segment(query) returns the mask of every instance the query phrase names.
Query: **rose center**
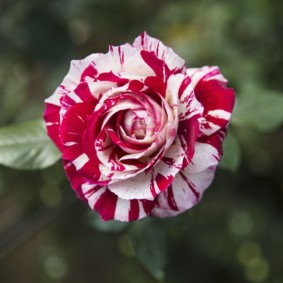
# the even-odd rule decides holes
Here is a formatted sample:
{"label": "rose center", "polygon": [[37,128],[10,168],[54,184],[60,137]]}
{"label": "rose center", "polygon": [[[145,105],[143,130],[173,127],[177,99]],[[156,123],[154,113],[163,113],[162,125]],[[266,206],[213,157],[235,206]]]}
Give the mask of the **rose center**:
{"label": "rose center", "polygon": [[124,129],[128,136],[135,139],[142,140],[148,137],[152,136],[155,126],[155,122],[146,110],[141,109],[138,109],[134,110],[130,110],[126,112],[124,119]]}
{"label": "rose center", "polygon": [[144,118],[140,118],[136,116],[132,121],[132,132],[135,137],[135,138],[139,139],[143,139],[145,137],[146,133],[146,124]]}

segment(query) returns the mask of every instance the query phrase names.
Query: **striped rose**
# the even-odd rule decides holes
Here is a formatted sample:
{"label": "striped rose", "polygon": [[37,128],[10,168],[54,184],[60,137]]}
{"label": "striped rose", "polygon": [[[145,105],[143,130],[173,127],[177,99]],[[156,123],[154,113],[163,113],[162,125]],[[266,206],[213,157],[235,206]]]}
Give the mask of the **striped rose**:
{"label": "striped rose", "polygon": [[73,188],[79,197],[86,201],[92,209],[99,213],[103,220],[133,221],[148,216],[168,217],[176,215],[187,210],[199,202],[203,193],[213,180],[216,167],[222,154],[221,145],[226,132],[234,102],[234,91],[226,87],[227,82],[217,67],[206,67],[187,70],[184,60],[158,40],[143,33],[131,45],[111,46],[107,54],[93,54],[82,60],[72,61],[69,72],[51,97],[46,99],[46,109],[44,113],[48,134],[61,152],[64,168]]}

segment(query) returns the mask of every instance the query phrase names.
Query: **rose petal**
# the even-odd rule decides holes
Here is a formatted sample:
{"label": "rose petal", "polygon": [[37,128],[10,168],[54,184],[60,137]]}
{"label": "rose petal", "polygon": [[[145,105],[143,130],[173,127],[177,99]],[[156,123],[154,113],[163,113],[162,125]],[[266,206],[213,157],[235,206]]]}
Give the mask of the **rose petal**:
{"label": "rose petal", "polygon": [[198,173],[204,170],[208,167],[213,166],[218,164],[222,155],[222,143],[224,138],[226,134],[226,129],[223,129],[210,136],[205,136],[201,138],[199,138],[195,145],[195,152],[193,157],[190,163],[187,168],[188,172],[193,173]]}
{"label": "rose petal", "polygon": [[187,120],[195,116],[199,119],[201,117],[203,112],[203,108],[202,106],[197,99],[195,95],[195,93],[191,83],[190,82],[189,78],[183,77],[183,81],[179,76],[179,80],[178,84],[176,80],[175,84],[175,88],[178,88],[179,103],[178,106],[179,120],[182,121]]}
{"label": "rose petal", "polygon": [[[88,202],[89,206],[100,214],[101,218],[105,221],[109,220],[130,221],[141,219],[149,215],[153,207],[154,203],[146,200],[124,200],[119,198],[114,194],[109,191],[106,186],[99,186],[85,179],[76,177],[71,178],[72,185],[75,189],[79,197],[81,197],[84,201]],[[70,175],[70,169],[68,169]]]}
{"label": "rose petal", "polygon": [[60,117],[59,113],[60,109],[60,107],[56,105],[48,103],[46,103],[46,108],[44,114],[44,119],[46,123],[46,126],[47,132],[49,136],[61,152],[63,150],[63,146],[60,140],[59,135]]}
{"label": "rose petal", "polygon": [[76,88],[81,81],[85,81],[86,77],[93,78],[94,74],[96,74],[96,72],[89,72],[89,69],[93,62],[103,54],[92,54],[81,60],[75,60],[71,61],[70,69],[69,69],[68,73],[63,80],[61,84],[57,89],[55,92],[56,93],[61,97],[76,89]]}
{"label": "rose petal", "polygon": [[192,81],[192,85],[194,89],[198,83],[202,80],[208,81],[211,80],[216,80],[221,82],[225,84],[227,83],[227,81],[223,75],[222,75],[218,66],[203,66],[205,67],[197,68],[189,68],[186,70],[186,74],[190,76]]}
{"label": "rose petal", "polygon": [[232,89],[226,87],[227,81],[220,72],[219,67],[205,67],[191,70],[189,68],[186,73],[190,73],[192,80],[192,84],[195,88],[195,94],[198,101],[203,105],[204,109],[203,116],[200,120],[201,124],[200,131],[206,135],[210,135],[214,133],[220,129],[226,127],[231,117],[231,113],[234,106],[235,99],[235,95]]}
{"label": "rose petal", "polygon": [[183,161],[186,155],[178,137],[176,137],[175,141],[167,151],[159,162],[154,165],[151,169],[141,172],[141,171],[133,177],[125,180],[121,180],[112,184],[112,182],[108,185],[109,189],[119,197],[123,199],[146,199],[151,200],[157,195],[168,188],[172,182],[176,174],[179,172],[183,165]]}
{"label": "rose petal", "polygon": [[195,205],[199,202],[204,192],[211,183],[214,177],[216,167],[212,166],[197,174],[190,174],[186,168],[181,171],[175,178],[171,186],[164,192],[159,194],[157,198],[157,203],[152,212],[153,216],[163,217],[174,216],[179,214],[189,209]]}
{"label": "rose petal", "polygon": [[199,124],[198,120],[196,116],[193,117],[189,119],[180,121],[178,131],[178,136],[180,140],[183,149],[185,153],[186,153],[184,162],[184,166],[188,165],[191,161],[191,160],[195,153],[196,148],[195,147],[196,142],[199,132]]}
{"label": "rose petal", "polygon": [[159,40],[155,38],[151,37],[145,32],[140,35],[140,36],[136,38],[133,44],[133,46],[138,48],[141,49],[154,52],[154,53],[157,57],[158,58],[164,60],[165,62],[168,66],[170,70],[178,71],[180,72],[184,72],[185,68],[185,61],[181,58],[170,48],[166,46]]}
{"label": "rose petal", "polygon": [[137,52],[128,60],[124,62],[122,70],[125,74],[126,72],[126,77],[130,76],[127,74],[133,74],[141,79],[149,76],[154,76],[155,74],[154,70],[148,65],[142,57],[140,52],[138,49]]}

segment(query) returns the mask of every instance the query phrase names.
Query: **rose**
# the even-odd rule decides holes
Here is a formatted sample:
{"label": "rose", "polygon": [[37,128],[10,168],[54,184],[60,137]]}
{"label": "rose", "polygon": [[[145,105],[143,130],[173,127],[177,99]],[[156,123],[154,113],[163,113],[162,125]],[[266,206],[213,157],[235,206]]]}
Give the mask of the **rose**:
{"label": "rose", "polygon": [[88,202],[91,208],[98,212],[103,220],[131,221],[148,216],[166,217],[176,215],[198,203],[204,191],[213,180],[215,170],[222,154],[221,147],[234,103],[234,91],[225,87],[227,82],[217,67],[207,67],[192,69],[186,69],[184,60],[158,40],[144,33],[131,44],[127,44],[116,47],[110,46],[108,54],[93,54],[82,60],[72,62],[69,72],[53,95],[46,100],[45,118],[48,134],[62,153],[64,168],[73,188],[79,197]]}

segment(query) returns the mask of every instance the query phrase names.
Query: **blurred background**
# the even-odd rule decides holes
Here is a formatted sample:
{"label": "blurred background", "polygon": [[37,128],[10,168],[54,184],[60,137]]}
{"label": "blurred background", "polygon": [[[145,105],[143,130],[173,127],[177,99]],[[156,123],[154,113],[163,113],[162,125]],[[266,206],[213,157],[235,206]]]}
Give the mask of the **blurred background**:
{"label": "blurred background", "polygon": [[166,226],[166,243],[158,252],[164,274],[151,274],[150,269],[136,259],[127,231],[130,226],[113,224],[105,225],[89,212],[85,204],[76,199],[66,180],[60,163],[41,171],[20,171],[0,166],[0,283],[57,283],[90,282],[153,283],[163,276],[165,282],[175,283],[188,282],[217,283],[283,283],[283,106],[282,102],[283,92],[283,1],[277,0],[173,0],[51,0],[47,1],[31,0],[0,0],[0,126],[42,117],[44,106],[43,100],[52,93],[68,71],[70,60],[83,58],[94,52],[107,52],[109,44],[118,45],[133,41],[135,37],[145,30],[151,35],[160,39],[186,60],[188,66],[218,65],[237,93],[237,105],[225,147],[225,156],[213,184],[205,194],[201,203],[189,212],[175,218],[154,222],[152,227]]}

